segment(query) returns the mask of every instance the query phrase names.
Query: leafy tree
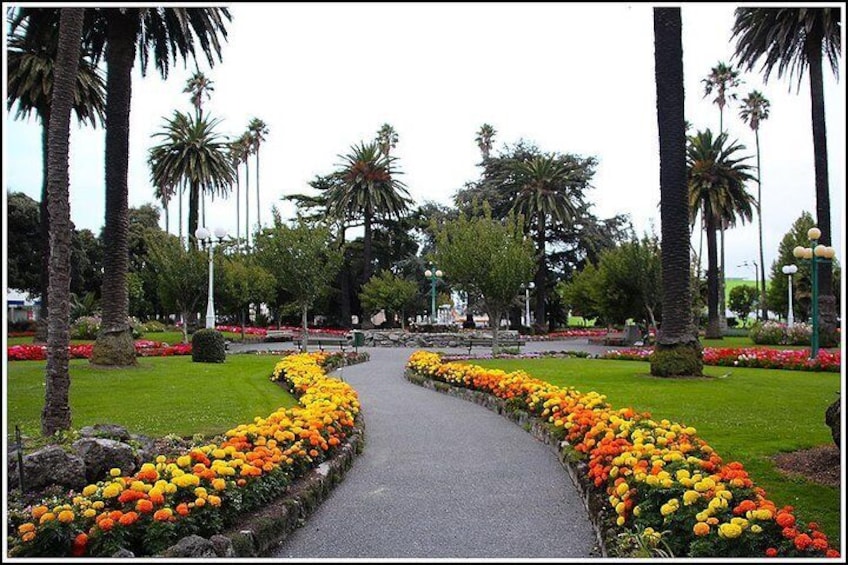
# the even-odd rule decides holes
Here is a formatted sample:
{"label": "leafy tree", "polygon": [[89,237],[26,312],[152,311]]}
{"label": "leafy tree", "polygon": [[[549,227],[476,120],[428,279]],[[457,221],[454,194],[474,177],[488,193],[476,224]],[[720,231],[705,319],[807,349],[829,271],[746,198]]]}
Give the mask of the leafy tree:
{"label": "leafy tree", "polygon": [[149,232],[150,266],[156,274],[158,295],[164,307],[179,314],[182,322],[183,342],[188,343],[187,323],[192,313],[196,312],[201,299],[206,299],[208,268],[206,252],[193,248],[186,249],[177,237],[161,232]]}
{"label": "leafy tree", "polygon": [[274,222],[272,227],[263,229],[258,233],[256,241],[256,252],[259,263],[276,279],[278,286],[287,291],[291,296],[291,306],[301,314],[302,326],[302,347],[305,351],[308,346],[308,311],[320,296],[328,291],[331,283],[342,263],[342,256],[333,241],[329,230],[326,226],[308,223],[300,218],[289,227],[283,223],[275,207],[273,210]]}
{"label": "leafy tree", "polygon": [[462,215],[456,220],[447,222],[437,237],[435,261],[445,273],[445,277],[463,291],[479,294],[484,302],[493,334],[493,353],[498,351],[498,334],[501,319],[519,295],[522,284],[528,281],[533,272],[534,264],[533,243],[525,237],[521,218],[512,216],[502,220],[492,218],[491,210],[484,206],[482,216],[469,217]]}
{"label": "leafy tree", "polygon": [[731,289],[729,293],[729,300],[728,305],[729,309],[737,315],[744,325],[746,323],[748,316],[751,312],[756,310],[758,297],[758,292],[756,288],[749,285],[738,285]]}
{"label": "leafy tree", "polygon": [[149,244],[150,232],[161,232],[159,225],[159,211],[153,204],[145,204],[139,207],[129,208],[128,251],[129,249],[128,286],[130,301],[129,310],[131,315],[146,319],[161,311],[161,305],[158,299],[156,273],[149,267]]}
{"label": "leafy tree", "polygon": [[71,267],[71,292],[79,296],[91,294],[99,301],[102,284],[103,242],[90,230],[84,229],[82,230],[74,230],[72,234]]}
{"label": "leafy tree", "polygon": [[8,240],[15,244],[7,247],[8,287],[25,291],[32,295],[41,295],[41,261],[43,245],[41,237],[39,203],[22,192],[8,192],[7,197],[7,220]]}
{"label": "leafy tree", "polygon": [[371,278],[363,287],[360,297],[364,311],[372,314],[385,309],[388,320],[389,314],[400,314],[401,326],[405,330],[405,315],[408,309],[419,293],[418,285],[414,282],[399,277],[388,270],[384,270]]}
{"label": "leafy tree", "polygon": [[691,314],[691,288],[689,243],[689,207],[688,200],[684,106],[683,67],[680,8],[653,8],[654,27],[655,73],[660,159],[660,186],[661,244],[664,250],[662,257],[662,301],[664,306],[662,327],[657,337],[656,349],[651,361],[651,374],[657,376],[701,375],[703,365],[701,348]]}
{"label": "leafy tree", "polygon": [[[736,8],[732,39],[736,39],[735,57],[744,69],[750,71],[762,58],[765,83],[775,68],[779,79],[788,71],[790,82],[796,81],[799,88],[805,70],[809,68],[809,76],[814,157],[817,226],[821,231],[820,245],[831,245],[831,226],[825,110],[823,87],[823,59],[825,55],[834,74],[838,76],[838,62],[841,52],[841,7],[803,7],[787,8]],[[822,264],[818,276],[823,292],[819,293],[821,325],[825,335],[835,335],[838,326],[836,300],[832,292],[831,269]]]}
{"label": "leafy tree", "polygon": [[618,323],[623,323],[629,318],[647,321],[652,327],[657,328],[657,319],[661,317],[661,254],[657,237],[645,235],[642,239],[624,243],[615,248],[602,253],[598,267],[598,283],[595,289],[597,295],[596,302],[606,319]]}
{"label": "leafy tree", "polygon": [[223,258],[220,262],[220,269],[216,268],[216,286],[221,298],[220,302],[216,301],[216,305],[220,304],[220,310],[236,312],[241,328],[242,340],[245,336],[245,327],[246,315],[250,304],[270,303],[274,301],[276,281],[272,275],[258,263],[254,253],[219,253]]}
{"label": "leafy tree", "polygon": [[595,319],[602,316],[601,310],[596,301],[597,291],[600,284],[598,271],[594,265],[589,263],[582,270],[575,272],[570,281],[560,281],[555,288],[562,300],[574,316],[579,316],[585,319]]}

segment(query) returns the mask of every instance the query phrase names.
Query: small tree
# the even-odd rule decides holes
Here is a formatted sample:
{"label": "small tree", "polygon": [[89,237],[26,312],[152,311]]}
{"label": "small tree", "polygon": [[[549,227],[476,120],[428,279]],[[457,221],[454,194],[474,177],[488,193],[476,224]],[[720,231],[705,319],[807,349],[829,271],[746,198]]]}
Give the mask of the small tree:
{"label": "small tree", "polygon": [[592,288],[595,294],[595,303],[605,318],[620,323],[625,322],[627,318],[646,319],[655,330],[657,326],[656,319],[660,313],[661,303],[661,257],[657,236],[646,236],[642,240],[627,241],[615,248],[603,251],[599,259],[597,283]]}
{"label": "small tree", "polygon": [[498,333],[501,318],[516,299],[523,284],[534,274],[535,260],[533,242],[524,236],[522,216],[510,216],[501,221],[493,219],[489,207],[484,205],[483,216],[467,217],[463,215],[456,220],[447,221],[436,237],[436,262],[445,273],[445,278],[454,282],[460,289],[479,293],[485,304],[493,334],[493,353],[498,351]]}
{"label": "small tree", "polygon": [[749,314],[756,308],[757,304],[758,294],[757,289],[749,285],[739,285],[731,289],[729,293],[729,309],[736,314],[745,326]]}
{"label": "small tree", "polygon": [[382,309],[389,314],[400,314],[401,328],[405,330],[405,313],[418,294],[418,287],[416,283],[399,277],[387,270],[373,276],[363,286],[359,296],[363,309],[372,314]]}
{"label": "small tree", "polygon": [[585,319],[596,319],[602,316],[596,300],[596,289],[599,284],[598,270],[589,262],[583,270],[575,273],[570,281],[562,281],[557,284],[556,290],[564,303],[574,316],[579,316]]}
{"label": "small tree", "polygon": [[257,263],[256,258],[253,254],[234,253],[225,256],[221,264],[220,286],[215,286],[220,289],[222,310],[238,313],[242,341],[245,336],[245,316],[250,304],[268,303],[272,302],[275,295],[276,280],[268,271]]}
{"label": "small tree", "polygon": [[151,267],[156,272],[159,297],[164,306],[179,313],[182,320],[183,342],[188,344],[187,322],[191,313],[195,312],[199,301],[206,298],[206,291],[208,273],[207,254],[201,250],[187,249],[182,246],[178,237],[168,234],[150,232],[149,250]]}
{"label": "small tree", "polygon": [[308,311],[319,297],[328,290],[342,263],[342,256],[333,239],[330,231],[325,225],[308,223],[300,217],[290,226],[284,225],[276,208],[272,212],[274,222],[272,227],[263,229],[257,236],[255,242],[258,261],[277,281],[277,286],[287,291],[292,298],[289,305],[301,313],[302,325],[302,348],[306,350],[308,343]]}

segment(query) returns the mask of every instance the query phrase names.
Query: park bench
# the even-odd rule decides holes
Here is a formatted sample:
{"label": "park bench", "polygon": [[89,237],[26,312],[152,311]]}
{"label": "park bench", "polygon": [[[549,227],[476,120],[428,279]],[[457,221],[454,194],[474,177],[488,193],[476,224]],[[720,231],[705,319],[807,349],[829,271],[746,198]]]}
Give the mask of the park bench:
{"label": "park bench", "polygon": [[318,334],[308,336],[308,345],[317,345],[322,352],[325,345],[332,346],[337,346],[344,352],[345,347],[351,345],[352,341],[350,335],[327,335]]}
{"label": "park bench", "polygon": [[[493,345],[493,339],[490,337],[469,337],[464,339],[464,345],[468,347],[468,353],[471,354],[472,347],[487,347],[491,348]],[[526,344],[526,341],[522,339],[514,337],[501,337],[498,341],[499,347],[520,347]]]}
{"label": "park bench", "polygon": [[266,333],[264,341],[268,342],[289,341],[293,341],[294,337],[293,333],[289,330],[272,330],[268,329]]}

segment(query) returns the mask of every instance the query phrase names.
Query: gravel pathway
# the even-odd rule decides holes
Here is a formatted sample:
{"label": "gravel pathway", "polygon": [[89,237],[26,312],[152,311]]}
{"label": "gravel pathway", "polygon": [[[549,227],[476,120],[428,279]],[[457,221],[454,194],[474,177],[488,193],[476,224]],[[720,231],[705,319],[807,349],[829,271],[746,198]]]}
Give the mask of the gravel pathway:
{"label": "gravel pathway", "polygon": [[[564,558],[597,557],[596,540],[580,497],[551,449],[508,420],[480,406],[413,385],[403,378],[404,366],[413,349],[367,348],[372,360],[337,372],[359,392],[365,424],[365,447],[342,482],[302,527],[291,534],[273,557],[300,559],[323,558]],[[547,345],[553,349],[564,349],[562,342]],[[586,349],[585,345],[574,344],[574,349]],[[542,348],[528,343],[528,350]]]}

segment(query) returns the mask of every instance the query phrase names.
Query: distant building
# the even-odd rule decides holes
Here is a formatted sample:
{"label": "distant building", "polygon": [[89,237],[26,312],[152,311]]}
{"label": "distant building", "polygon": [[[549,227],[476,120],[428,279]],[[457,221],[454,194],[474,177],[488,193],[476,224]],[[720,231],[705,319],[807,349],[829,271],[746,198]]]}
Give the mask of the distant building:
{"label": "distant building", "polygon": [[7,308],[7,319],[9,323],[26,321],[31,320],[36,320],[40,299],[33,299],[26,293],[22,291],[14,289],[7,289],[7,298],[6,302]]}

